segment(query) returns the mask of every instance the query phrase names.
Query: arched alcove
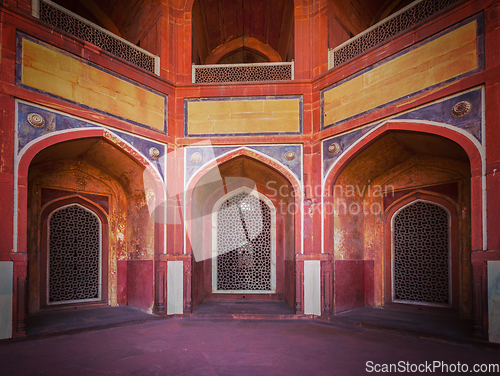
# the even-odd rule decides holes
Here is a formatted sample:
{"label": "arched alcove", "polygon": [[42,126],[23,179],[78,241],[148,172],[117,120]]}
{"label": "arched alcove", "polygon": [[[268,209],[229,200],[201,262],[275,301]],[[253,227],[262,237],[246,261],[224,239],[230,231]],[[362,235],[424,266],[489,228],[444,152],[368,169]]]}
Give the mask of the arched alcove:
{"label": "arched alcove", "polygon": [[[411,203],[410,198],[418,192],[418,200],[423,194],[430,201],[446,205],[454,227],[450,231],[451,257],[453,282],[452,286],[453,305],[463,316],[470,317],[472,313],[472,275],[470,259],[471,251],[471,161],[467,152],[456,142],[444,137],[427,133],[401,130],[377,131],[346,154],[352,155],[333,167],[335,177],[329,187],[332,200],[327,202],[333,209],[328,213],[325,228],[325,242],[335,257],[335,312],[367,305],[397,304],[399,299],[393,299],[393,271],[392,267],[393,237],[391,221],[396,210]],[[460,226],[460,235],[455,227]],[[349,291],[343,295],[342,290]]]}
{"label": "arched alcove", "polygon": [[[58,305],[70,305],[80,306],[92,304],[103,304],[116,305],[127,304],[150,312],[152,308],[154,296],[153,292],[154,262],[155,247],[159,246],[160,241],[155,236],[156,225],[149,212],[146,194],[147,187],[155,187],[158,183],[144,173],[146,166],[105,138],[96,136],[63,140],[54,143],[45,141],[46,147],[41,146],[29,162],[27,173],[28,177],[27,212],[28,227],[27,239],[29,291],[29,312],[34,313],[41,309],[48,309],[56,307],[45,298],[48,261],[49,251],[45,243],[50,236],[50,223],[52,212],[61,205],[72,204],[83,205],[95,213],[99,213],[102,229],[101,270],[101,291],[99,299],[70,299]],[[71,226],[71,221],[64,221],[65,226]],[[77,247],[74,252],[86,251]],[[30,149],[24,155],[29,159]],[[36,143],[31,149],[37,149]]]}
{"label": "arched alcove", "polygon": [[[295,240],[296,226],[296,197],[298,193],[290,181],[278,171],[258,160],[241,154],[216,165],[204,173],[194,184],[193,190],[189,190],[188,204],[190,243],[194,258],[192,290],[194,310],[203,300],[232,300],[236,299],[285,300],[289,306],[294,307],[295,297],[295,256],[297,245]],[[218,215],[222,206],[234,197],[243,199],[247,197],[264,205],[261,215],[268,209],[269,225],[245,234],[245,226],[259,222],[251,220],[235,221],[234,235],[229,231],[224,232],[223,236],[236,236],[237,228],[244,232],[239,235],[248,235],[250,241],[244,243],[261,242],[266,237],[261,233],[267,228],[269,232],[269,289],[256,288],[255,291],[232,289],[226,292],[214,287],[213,281],[218,279],[213,273],[218,269],[213,263],[217,262],[218,236],[221,236]],[[227,221],[236,218],[228,212]],[[253,215],[257,212],[252,210]]]}

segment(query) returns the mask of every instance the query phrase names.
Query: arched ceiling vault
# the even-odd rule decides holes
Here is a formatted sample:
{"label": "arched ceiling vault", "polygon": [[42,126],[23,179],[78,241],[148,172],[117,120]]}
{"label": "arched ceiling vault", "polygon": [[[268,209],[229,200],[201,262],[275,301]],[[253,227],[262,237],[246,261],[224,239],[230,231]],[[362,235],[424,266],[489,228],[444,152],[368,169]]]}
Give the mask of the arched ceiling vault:
{"label": "arched ceiling vault", "polygon": [[[207,58],[217,49],[224,45],[233,43],[237,40],[244,41],[250,39],[259,41],[273,50],[281,57],[281,61],[293,60],[294,0],[195,0],[192,11],[193,39],[193,56],[194,62],[204,64]],[[263,56],[265,61],[275,61],[268,56],[264,50],[257,50],[249,46],[240,46],[239,49],[250,50],[259,55]]]}
{"label": "arched ceiling vault", "polygon": [[[218,62],[239,62],[238,59],[251,59],[247,62],[276,61],[290,61],[294,59],[294,32],[295,8],[302,6],[310,11],[326,4],[329,19],[335,20],[338,26],[329,26],[335,32],[343,35],[339,38],[332,37],[338,43],[361,32],[412,2],[412,0],[339,0],[315,1],[285,0],[194,0],[192,10],[192,20],[193,62],[197,64],[206,64],[207,57],[210,63],[214,63],[214,59],[218,58]],[[126,39],[138,29],[136,23],[147,22],[156,18],[146,12],[156,12],[158,8],[145,0],[53,0],[58,4],[73,12]],[[180,6],[181,0],[153,0],[154,4],[169,3]],[[228,60],[233,50],[238,56]],[[245,44],[245,41],[258,41],[258,43]],[[139,42],[131,39],[132,44]],[[226,54],[218,54],[222,50]]]}
{"label": "arched ceiling vault", "polygon": [[328,10],[342,27],[348,35],[352,36],[356,35],[414,1],[413,0],[332,0],[328,0]]}

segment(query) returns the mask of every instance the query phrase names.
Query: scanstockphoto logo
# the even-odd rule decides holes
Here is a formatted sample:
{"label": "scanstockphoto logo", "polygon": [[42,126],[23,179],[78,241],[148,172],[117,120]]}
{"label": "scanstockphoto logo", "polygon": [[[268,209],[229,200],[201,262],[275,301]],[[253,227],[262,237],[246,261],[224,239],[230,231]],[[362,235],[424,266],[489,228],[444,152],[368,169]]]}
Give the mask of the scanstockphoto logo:
{"label": "scanstockphoto logo", "polygon": [[[259,237],[263,228],[264,220],[260,205],[251,205],[250,203],[261,196],[258,192],[256,182],[249,178],[237,176],[222,176],[216,164],[212,169],[208,170],[193,188],[186,189],[182,183],[167,185],[166,196],[163,190],[163,185],[151,167],[144,170],[143,179],[148,209],[151,217],[156,223],[182,225],[186,230],[190,246],[196,261],[201,261],[213,257],[212,246],[204,243],[205,238],[202,234],[207,223],[213,224],[213,216],[221,216],[231,221],[230,241],[223,246],[217,247],[217,255],[227,253],[249,245]],[[328,215],[357,215],[378,214],[382,213],[381,196],[394,195],[394,186],[371,185],[370,182],[363,185],[334,185],[326,194],[336,199],[322,203],[315,202],[307,204],[307,214],[312,215],[316,212],[321,215],[323,211]],[[300,204],[296,198],[297,193],[287,185],[281,185],[275,181],[271,180],[266,182],[266,195],[274,204],[277,215],[299,215]],[[181,166],[185,164],[184,149],[178,149],[166,154],[166,166]],[[190,146],[202,148],[204,161],[215,161],[215,153],[208,140]],[[301,197],[321,197],[323,191],[321,186],[304,186]],[[205,204],[214,192],[223,192],[222,196],[208,211]],[[184,199],[191,204],[185,206]],[[365,197],[372,197],[370,201],[365,200]]]}

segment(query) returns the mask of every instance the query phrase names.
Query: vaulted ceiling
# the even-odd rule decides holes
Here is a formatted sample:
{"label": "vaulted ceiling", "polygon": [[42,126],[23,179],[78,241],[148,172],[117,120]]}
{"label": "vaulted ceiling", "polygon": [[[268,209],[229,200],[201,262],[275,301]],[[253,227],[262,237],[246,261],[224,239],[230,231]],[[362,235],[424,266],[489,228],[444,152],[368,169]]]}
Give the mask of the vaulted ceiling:
{"label": "vaulted ceiling", "polygon": [[346,32],[351,36],[353,36],[363,31],[414,1],[415,0],[328,0],[328,9]]}
{"label": "vaulted ceiling", "polygon": [[124,30],[127,26],[127,24],[144,4],[148,0],[54,0],[54,2],[92,22],[120,36],[124,34]]}
{"label": "vaulted ceiling", "polygon": [[[193,62],[199,64],[280,61],[291,61],[294,57],[294,0],[195,0],[192,9]],[[327,10],[330,18],[335,25],[330,27],[329,47],[333,47],[337,44],[359,33],[412,2],[412,0],[327,0]],[[150,5],[161,1],[157,0],[54,0],[60,5],[121,36],[127,38],[133,22],[141,7],[146,7],[151,13],[155,8]],[[180,4],[181,0],[163,0],[163,2],[174,2]]]}
{"label": "vaulted ceiling", "polygon": [[228,56],[237,53],[238,56],[254,60],[246,62],[275,61],[284,61],[293,59],[293,45],[294,7],[293,0],[194,0],[192,17],[193,31],[193,52],[195,63],[216,63],[228,58]]}

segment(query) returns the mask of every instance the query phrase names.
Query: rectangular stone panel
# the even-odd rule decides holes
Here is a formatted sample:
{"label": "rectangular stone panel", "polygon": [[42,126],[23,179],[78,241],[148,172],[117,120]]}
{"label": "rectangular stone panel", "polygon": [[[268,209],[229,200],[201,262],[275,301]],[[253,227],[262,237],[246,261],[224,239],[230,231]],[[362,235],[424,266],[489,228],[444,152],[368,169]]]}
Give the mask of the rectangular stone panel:
{"label": "rectangular stone panel", "polygon": [[302,97],[296,97],[249,97],[245,98],[190,99],[185,101],[185,132],[187,136],[247,134],[265,134],[300,133],[302,128]]}
{"label": "rectangular stone panel", "polygon": [[321,315],[321,266],[319,260],[305,260],[304,263],[304,313],[314,315]]}
{"label": "rectangular stone panel", "polygon": [[183,261],[168,261],[167,264],[167,314],[183,314]]}
{"label": "rectangular stone panel", "polygon": [[489,331],[489,341],[493,342],[500,343],[500,261],[488,261],[488,297]]}

